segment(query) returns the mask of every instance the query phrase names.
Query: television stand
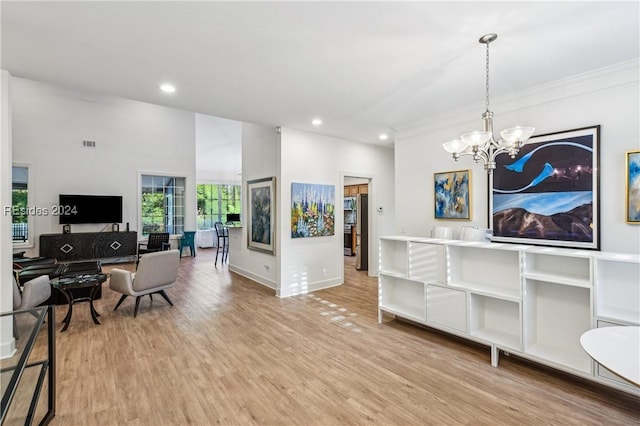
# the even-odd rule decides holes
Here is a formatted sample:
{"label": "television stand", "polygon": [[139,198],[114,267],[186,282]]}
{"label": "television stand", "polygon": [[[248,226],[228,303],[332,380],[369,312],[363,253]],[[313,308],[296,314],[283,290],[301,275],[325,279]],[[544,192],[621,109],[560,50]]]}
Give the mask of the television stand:
{"label": "television stand", "polygon": [[59,261],[99,260],[129,258],[133,259],[136,255],[137,251],[137,232],[133,231],[129,232],[89,232],[58,234],[41,234],[39,240],[39,256],[56,258]]}

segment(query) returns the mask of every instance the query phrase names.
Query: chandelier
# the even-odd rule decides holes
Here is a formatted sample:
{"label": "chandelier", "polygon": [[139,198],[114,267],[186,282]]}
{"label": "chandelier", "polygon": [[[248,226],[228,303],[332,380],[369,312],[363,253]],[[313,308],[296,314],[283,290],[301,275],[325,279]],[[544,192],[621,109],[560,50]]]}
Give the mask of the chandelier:
{"label": "chandelier", "polygon": [[481,36],[479,42],[486,45],[486,111],[482,114],[483,126],[483,131],[475,131],[461,135],[459,139],[452,140],[443,144],[443,148],[450,153],[456,161],[462,156],[471,155],[476,163],[482,160],[486,171],[491,175],[496,167],[495,159],[499,154],[508,153],[513,159],[535,131],[534,127],[523,127],[519,126],[507,129],[500,132],[501,139],[496,141],[493,135],[493,113],[489,108],[489,44],[497,39],[497,35],[492,33]]}

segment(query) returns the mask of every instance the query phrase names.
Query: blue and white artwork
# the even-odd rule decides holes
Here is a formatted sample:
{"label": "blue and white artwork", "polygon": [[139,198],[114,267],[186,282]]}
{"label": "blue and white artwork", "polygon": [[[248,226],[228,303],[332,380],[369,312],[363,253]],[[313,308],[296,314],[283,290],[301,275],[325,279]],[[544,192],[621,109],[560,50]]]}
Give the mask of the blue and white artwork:
{"label": "blue and white artwork", "polygon": [[598,248],[598,189],[597,158],[599,126],[533,138],[523,147],[514,159],[504,154],[497,156],[492,187],[492,219],[494,240],[503,241],[515,240],[526,243],[587,248]]}
{"label": "blue and white artwork", "polygon": [[626,197],[627,203],[627,223],[640,223],[640,151],[635,151],[627,153],[627,193]]}
{"label": "blue and white artwork", "polygon": [[436,219],[470,219],[470,170],[457,171],[438,173],[434,173],[434,194],[435,198],[434,202]]}
{"label": "blue and white artwork", "polygon": [[335,185],[329,185],[296,183],[292,183],[291,196],[291,238],[300,238],[324,236],[330,236],[335,234]]}

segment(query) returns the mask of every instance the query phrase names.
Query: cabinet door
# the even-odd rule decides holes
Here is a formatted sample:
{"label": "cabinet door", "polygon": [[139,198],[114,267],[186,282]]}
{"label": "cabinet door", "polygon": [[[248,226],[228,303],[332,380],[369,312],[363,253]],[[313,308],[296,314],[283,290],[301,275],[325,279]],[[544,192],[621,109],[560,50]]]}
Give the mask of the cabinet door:
{"label": "cabinet door", "polygon": [[467,316],[466,293],[462,291],[430,285],[427,285],[427,318],[429,325],[438,325],[455,330],[467,333]]}
{"label": "cabinet door", "polygon": [[368,184],[360,184],[362,185],[358,185],[358,193],[361,194],[368,194]]}

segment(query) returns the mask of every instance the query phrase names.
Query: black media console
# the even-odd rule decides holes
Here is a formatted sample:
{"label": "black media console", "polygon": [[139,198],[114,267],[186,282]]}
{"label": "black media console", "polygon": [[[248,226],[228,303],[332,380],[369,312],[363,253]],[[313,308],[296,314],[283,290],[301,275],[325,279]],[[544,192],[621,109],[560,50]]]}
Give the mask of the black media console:
{"label": "black media console", "polygon": [[114,259],[122,259],[136,256],[137,248],[137,232],[133,231],[131,232],[91,232],[60,234],[44,234],[40,235],[39,244],[39,256],[56,258],[60,262],[87,260]]}

